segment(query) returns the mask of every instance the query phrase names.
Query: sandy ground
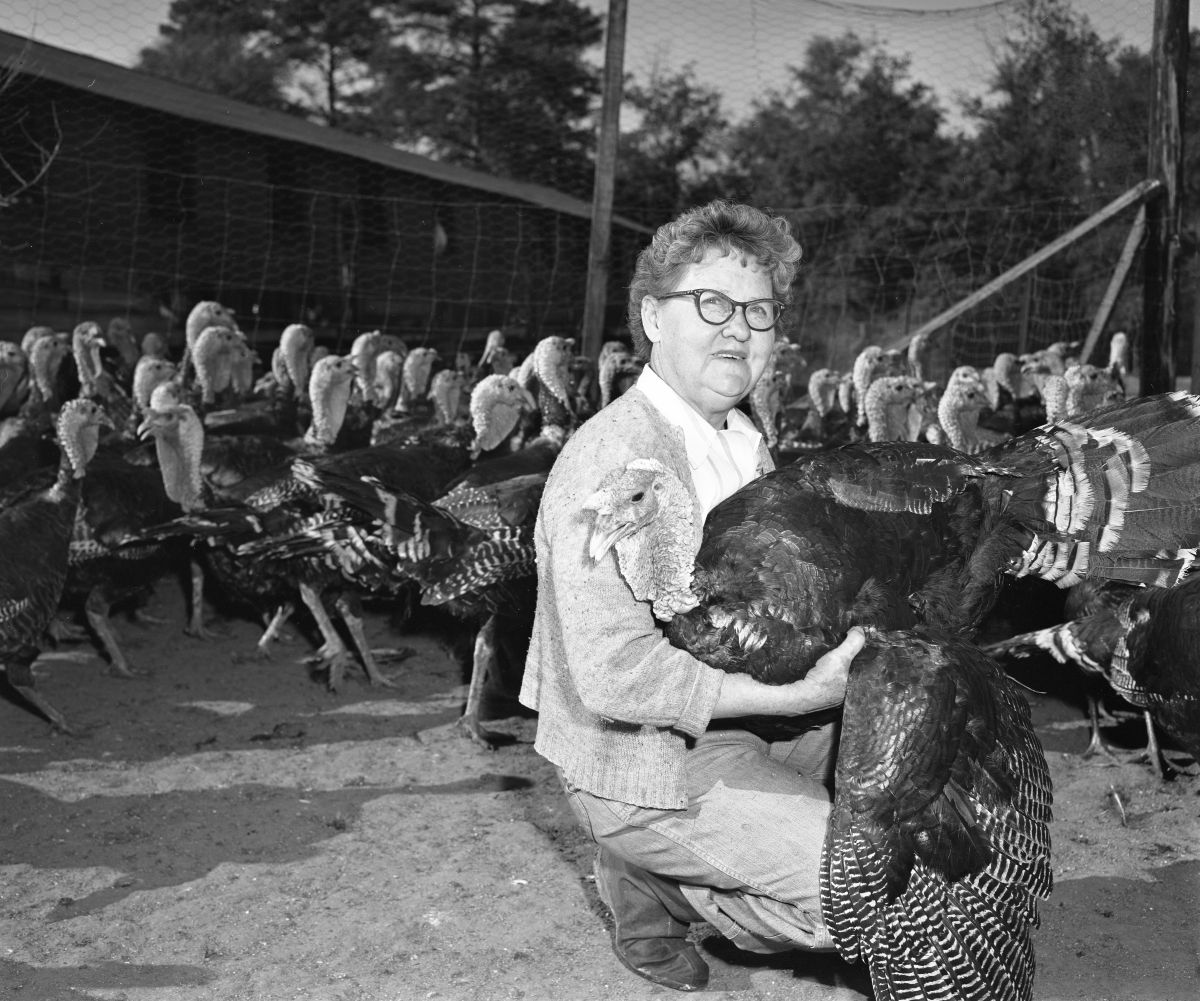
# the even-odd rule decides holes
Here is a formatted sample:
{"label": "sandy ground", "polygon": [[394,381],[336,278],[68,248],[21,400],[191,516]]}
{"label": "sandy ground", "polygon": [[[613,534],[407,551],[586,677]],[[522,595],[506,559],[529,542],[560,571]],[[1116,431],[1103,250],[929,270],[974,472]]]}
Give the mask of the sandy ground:
{"label": "sandy ground", "polygon": [[[106,676],[90,645],[66,646],[38,667],[39,685],[85,734],[79,737],[52,736],[43,720],[9,700],[0,700],[0,997],[8,1001],[261,1001],[405,1001],[409,999],[632,999],[673,994],[628,974],[610,954],[606,915],[590,877],[591,851],[566,809],[548,767],[532,750],[533,720],[503,721],[512,742],[491,753],[465,740],[454,724],[462,706],[466,641],[460,625],[428,613],[399,627],[380,609],[368,623],[377,646],[407,646],[410,655],[389,667],[398,687],[373,689],[353,677],[340,694],[330,695],[300,660],[311,642],[300,634],[268,663],[243,659],[258,633],[253,623],[236,617],[218,622],[227,635],[208,643],[183,636],[180,589],[166,580],[147,608],[166,624],[118,623],[132,661],[153,673],[131,682]],[[1200,995],[1200,780],[1182,777],[1163,785],[1144,765],[1102,767],[1069,754],[1087,743],[1078,700],[1064,681],[1062,693],[1030,696],[1056,785],[1055,892],[1043,911],[1035,998],[1192,1001]],[[697,930],[714,972],[707,995],[743,999],[856,999],[870,996],[864,971],[832,957],[761,958],[739,953]]]}

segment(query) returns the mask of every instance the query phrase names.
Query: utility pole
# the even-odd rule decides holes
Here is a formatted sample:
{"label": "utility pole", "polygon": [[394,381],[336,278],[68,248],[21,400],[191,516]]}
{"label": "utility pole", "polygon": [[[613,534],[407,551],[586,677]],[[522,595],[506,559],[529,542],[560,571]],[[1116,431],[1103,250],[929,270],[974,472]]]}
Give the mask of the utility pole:
{"label": "utility pole", "polygon": [[[1144,257],[1143,328],[1140,343],[1140,394],[1144,395],[1175,390],[1174,343],[1178,314],[1179,287],[1178,282],[1183,186],[1183,127],[1189,43],[1189,0],[1155,0],[1152,52],[1154,94],[1149,131],[1147,177],[1163,182],[1163,194],[1148,201]],[[1197,359],[1193,353],[1192,372],[1197,370]]]}
{"label": "utility pole", "polygon": [[623,66],[627,0],[609,0],[606,33],[606,45],[602,92],[601,117],[594,182],[587,277],[580,351],[582,356],[597,360],[604,331],[604,316],[607,299],[615,177],[619,131],[619,113],[623,95]]}

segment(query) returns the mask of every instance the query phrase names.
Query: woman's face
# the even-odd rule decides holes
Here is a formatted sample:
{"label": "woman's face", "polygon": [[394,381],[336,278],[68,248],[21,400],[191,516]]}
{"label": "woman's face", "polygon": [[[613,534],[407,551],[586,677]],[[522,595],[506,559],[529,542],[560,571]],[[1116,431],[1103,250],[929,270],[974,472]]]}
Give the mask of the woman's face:
{"label": "woman's face", "polygon": [[[750,329],[740,306],[726,322],[713,325],[700,317],[693,296],[659,300],[649,295],[642,300],[641,317],[646,336],[651,343],[650,364],[654,371],[715,428],[723,428],[728,412],[749,393],[765,369],[775,338],[774,330],[758,331]],[[713,249],[700,262],[689,266],[678,286],[678,290],[713,289],[741,302],[775,297],[769,275],[754,262]]]}

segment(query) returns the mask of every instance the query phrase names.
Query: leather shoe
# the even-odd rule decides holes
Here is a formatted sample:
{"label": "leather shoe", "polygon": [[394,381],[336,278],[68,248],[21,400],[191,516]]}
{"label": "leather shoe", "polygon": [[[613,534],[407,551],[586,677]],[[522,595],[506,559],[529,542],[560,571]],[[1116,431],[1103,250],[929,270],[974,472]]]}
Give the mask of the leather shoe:
{"label": "leather shoe", "polygon": [[706,987],[710,969],[687,936],[689,922],[703,920],[682,895],[679,884],[627,863],[604,849],[598,849],[594,866],[598,893],[614,916],[613,952],[626,968],[651,982],[680,991],[695,991]]}

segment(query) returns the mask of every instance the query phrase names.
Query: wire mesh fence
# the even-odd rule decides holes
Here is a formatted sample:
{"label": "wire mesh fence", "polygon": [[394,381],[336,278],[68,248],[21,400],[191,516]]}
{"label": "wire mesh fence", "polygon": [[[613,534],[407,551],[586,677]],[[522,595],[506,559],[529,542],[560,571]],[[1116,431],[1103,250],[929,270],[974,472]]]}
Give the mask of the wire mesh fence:
{"label": "wire mesh fence", "polygon": [[[546,333],[573,333],[586,282],[589,207],[542,191],[528,202],[517,184],[498,191],[473,186],[486,180],[430,165],[420,173],[353,155],[368,143],[299,123],[292,139],[230,128],[143,107],[130,87],[139,82],[127,73],[86,92],[34,75],[16,77],[7,93],[26,113],[3,123],[2,142],[36,160],[38,151],[59,145],[42,180],[4,210],[4,284],[17,327],[43,322],[65,327],[100,313],[129,319],[138,333],[153,329],[179,341],[187,312],[195,302],[214,298],[234,309],[251,338],[271,338],[290,322],[307,322],[330,347],[346,346],[358,331],[380,328],[399,334],[409,342],[455,349],[480,346],[489,329],[503,327],[518,351]],[[627,227],[618,226],[615,251],[627,268],[636,247]],[[185,94],[191,115],[205,111],[207,96]],[[35,166],[13,160],[14,168],[29,177]]]}
{"label": "wire mesh fence", "polygon": [[[982,203],[978,198],[926,198],[899,211],[881,212],[870,188],[857,188],[854,197],[828,201],[781,183],[768,188],[770,208],[793,219],[806,254],[798,291],[799,311],[789,318],[791,339],[805,345],[816,363],[843,368],[866,343],[893,343],[1079,223],[1146,176],[1145,155],[1117,155],[1111,150],[1145,150],[1147,116],[1111,114],[1113,79],[1081,75],[1078,80],[1058,76],[1058,101],[1074,133],[1062,155],[1080,160],[1080,183],[1058,197],[1029,196],[1038,186],[1012,184],[1013,194]],[[815,73],[805,49],[817,37],[836,39],[850,33],[907,61],[908,81],[925,86],[944,113],[942,132],[976,136],[980,118],[967,112],[973,101],[985,110],[1004,98],[994,90],[1011,57],[1005,42],[1021,32],[1022,15],[1036,6],[1024,0],[868,0],[802,0],[737,4],[668,2],[631,5],[626,68],[642,79],[669,65],[693,61],[697,80],[718,89],[735,120],[778,93],[787,101],[799,82],[811,87]],[[1135,218],[1131,210],[953,321],[942,340],[943,372],[957,364],[989,365],[999,351],[1035,350],[1058,341],[1084,341]],[[1091,27],[1112,66],[1150,48],[1155,4],[1076,0],[1068,5]],[[1137,336],[1141,323],[1140,273],[1135,265],[1112,314],[1107,333],[1123,329]],[[702,24],[700,31],[676,37],[653,26]],[[740,138],[770,148],[772,137],[748,130]],[[761,204],[765,192],[751,189],[742,193]],[[1032,174],[1042,166],[1031,153],[1026,169]],[[636,219],[638,205],[620,206]]]}
{"label": "wire mesh fence", "polygon": [[[230,99],[136,71],[94,87],[85,68],[67,66],[51,78],[34,68],[10,78],[0,119],[8,182],[36,171],[39,153],[60,142],[48,171],[3,211],[0,279],[10,307],[3,336],[19,337],[21,325],[123,314],[139,329],[176,330],[192,301],[213,297],[232,304],[249,329],[267,335],[301,319],[335,343],[376,327],[449,348],[472,344],[496,325],[531,340],[545,333],[578,334],[587,269],[589,191],[576,174],[530,176],[529,156],[489,158],[482,147],[465,160],[430,142],[320,126],[316,108],[246,112],[235,127],[220,124]],[[764,107],[797,108],[819,82],[813,40],[853,37],[904,61],[903,86],[920,85],[941,110],[940,135],[970,138],[991,101],[1006,41],[1033,0],[744,0],[630,0],[624,63],[631,89],[683,72],[694,85],[687,98],[712,91],[719,99],[724,152],[698,147],[670,166],[679,182],[670,193],[627,177],[618,186],[606,324],[619,335],[624,283],[650,228],[674,214],[681,199],[721,194],[756,202],[793,219],[806,257],[786,334],[808,347],[813,363],[843,365],[866,343],[895,342],[1035,249],[1068,229],[1145,175],[1145,159],[1110,157],[1099,181],[1060,196],[1034,198],[1027,184],[987,203],[944,195],[888,204],[889,193],[860,184],[852,198],[830,186],[764,182],[766,170],[731,172],[731,158],[773,152]],[[997,352],[1083,339],[1103,295],[1133,219],[1120,218],[956,320],[945,342],[951,363],[989,364]],[[129,69],[147,46],[161,45],[172,6],[165,0],[0,0],[0,29],[10,33],[5,62],[12,69],[22,37]],[[1108,0],[1072,0],[1119,66],[1123,52],[1147,53],[1155,5]],[[560,155],[522,91],[525,113],[502,120],[507,144]],[[1135,265],[1110,326],[1137,332],[1141,310]],[[1109,117],[1095,126],[1107,146],[1144,147],[1145,135],[1116,135],[1137,116]],[[645,108],[628,104],[623,129],[653,152]],[[594,38],[580,52],[598,82],[603,49]],[[490,0],[473,6],[498,20],[513,4]],[[300,103],[313,81],[295,77],[285,96]],[[575,5],[602,26],[606,0]],[[1083,133],[1067,155],[1085,160],[1093,154]],[[881,185],[911,166],[881,163]],[[1081,118],[1096,97],[1083,88],[1075,98]],[[431,152],[428,169],[410,169],[423,152]]]}

